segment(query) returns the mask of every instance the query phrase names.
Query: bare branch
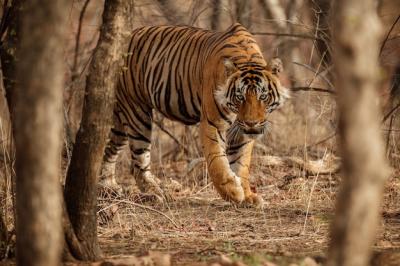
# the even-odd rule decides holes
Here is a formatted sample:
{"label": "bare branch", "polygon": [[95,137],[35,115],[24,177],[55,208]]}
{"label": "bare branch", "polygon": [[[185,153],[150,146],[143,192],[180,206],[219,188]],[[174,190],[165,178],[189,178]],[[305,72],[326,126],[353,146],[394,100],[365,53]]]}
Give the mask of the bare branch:
{"label": "bare branch", "polygon": [[394,107],[386,114],[382,120],[382,123],[386,122],[387,119],[400,107],[400,103],[398,104]]}
{"label": "bare branch", "polygon": [[398,22],[400,19],[400,13],[392,25],[385,38],[380,48],[380,52],[379,55],[381,55],[383,51],[385,45],[388,40],[391,33],[395,26]]}
{"label": "bare branch", "polygon": [[270,36],[276,36],[293,38],[297,38],[314,40],[318,40],[319,38],[315,36],[304,34],[286,33],[268,32],[252,32],[253,35],[258,35],[263,36],[261,35]]}
{"label": "bare branch", "polygon": [[292,62],[293,64],[301,66],[314,73],[315,75],[315,77],[313,78],[321,77],[329,86],[332,90],[334,89],[334,85],[330,82],[330,80],[323,75],[321,75],[330,69],[328,68],[322,71],[318,71],[309,66],[309,65],[297,62]]}
{"label": "bare branch", "polygon": [[157,0],[158,5],[160,10],[169,24],[178,24],[182,23],[182,17],[180,13],[178,7],[177,9],[175,1],[167,0]]}
{"label": "bare branch", "polygon": [[336,92],[332,90],[322,88],[314,87],[293,87],[289,89],[294,92],[301,91],[311,91],[322,92],[331,94],[336,95]]}

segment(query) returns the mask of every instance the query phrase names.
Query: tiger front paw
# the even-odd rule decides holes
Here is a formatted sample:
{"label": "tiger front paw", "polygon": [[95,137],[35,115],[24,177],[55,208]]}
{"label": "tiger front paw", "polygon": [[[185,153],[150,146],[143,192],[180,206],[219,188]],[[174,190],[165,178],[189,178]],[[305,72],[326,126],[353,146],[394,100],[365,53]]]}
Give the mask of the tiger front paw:
{"label": "tiger front paw", "polygon": [[234,182],[230,182],[228,183],[223,185],[217,186],[217,189],[219,193],[225,200],[230,201],[237,203],[242,203],[245,199],[244,191],[242,187]]}
{"label": "tiger front paw", "polygon": [[263,208],[264,202],[262,198],[262,197],[255,193],[250,193],[250,194],[246,196],[244,201],[245,203],[258,208]]}

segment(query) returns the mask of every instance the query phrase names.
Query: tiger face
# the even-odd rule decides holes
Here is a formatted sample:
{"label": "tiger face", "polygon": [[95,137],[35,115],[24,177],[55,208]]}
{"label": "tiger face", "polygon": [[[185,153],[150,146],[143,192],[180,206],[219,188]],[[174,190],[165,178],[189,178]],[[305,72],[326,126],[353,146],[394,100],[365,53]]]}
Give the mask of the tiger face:
{"label": "tiger face", "polygon": [[232,63],[229,59],[225,59],[224,62],[226,81],[224,85],[220,86],[216,94],[217,101],[237,116],[234,125],[244,134],[255,138],[265,133],[268,125],[268,114],[280,107],[289,96],[287,89],[281,85],[276,72],[264,66],[253,64],[244,64],[237,66]]}

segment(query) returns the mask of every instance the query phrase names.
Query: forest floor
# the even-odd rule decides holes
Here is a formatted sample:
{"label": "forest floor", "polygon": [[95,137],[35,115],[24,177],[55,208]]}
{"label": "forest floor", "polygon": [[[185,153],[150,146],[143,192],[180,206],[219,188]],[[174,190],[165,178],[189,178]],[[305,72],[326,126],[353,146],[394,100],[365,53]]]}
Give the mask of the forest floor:
{"label": "forest floor", "polygon": [[[114,197],[110,194],[100,197],[99,222],[99,236],[102,249],[107,257],[119,257],[123,255],[141,255],[150,250],[170,254],[172,258],[172,265],[207,265],[221,255],[243,262],[247,265],[272,265],[263,263],[272,262],[278,265],[311,265],[304,263],[304,258],[311,257],[317,264],[324,261],[329,240],[329,224],[334,214],[335,195],[340,181],[339,174],[323,174],[309,175],[298,167],[279,166],[275,167],[258,162],[252,169],[253,183],[257,185],[257,191],[266,201],[263,209],[239,207],[222,200],[205,177],[205,165],[200,162],[178,162],[170,164],[156,165],[152,167],[162,180],[167,181],[172,178],[181,184],[183,188],[175,189],[174,200],[165,204],[146,202],[140,202],[133,196]],[[391,251],[400,251],[400,181],[398,173],[393,173],[386,185],[382,217],[374,249],[378,255],[374,257],[374,265],[400,265],[400,256],[387,256]]]}

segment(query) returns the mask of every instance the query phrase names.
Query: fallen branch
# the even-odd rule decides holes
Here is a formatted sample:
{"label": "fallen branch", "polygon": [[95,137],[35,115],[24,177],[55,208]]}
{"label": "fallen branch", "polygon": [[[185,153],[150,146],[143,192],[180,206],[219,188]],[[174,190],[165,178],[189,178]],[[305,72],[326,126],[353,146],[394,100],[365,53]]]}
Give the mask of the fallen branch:
{"label": "fallen branch", "polygon": [[253,158],[256,162],[265,166],[286,166],[294,168],[295,167],[300,168],[306,171],[309,175],[324,174],[328,174],[337,173],[340,169],[340,163],[338,158],[333,156],[326,156],[325,158],[317,160],[310,160],[306,161],[301,158],[293,156],[281,156],[283,157],[276,156],[267,155],[263,156],[258,156]]}
{"label": "fallen branch", "polygon": [[294,92],[301,91],[311,91],[322,92],[331,94],[335,95],[336,93],[335,91],[327,89],[315,87],[306,87],[301,86],[299,87],[293,87],[289,89]]}
{"label": "fallen branch", "polygon": [[[293,156],[274,156],[270,155],[256,156],[253,157],[253,161],[258,164],[265,166],[285,166],[295,168],[295,167],[300,168],[307,172],[308,175],[313,175],[320,174],[318,175],[337,173],[340,169],[340,159],[332,154],[328,154],[328,155],[321,159],[317,160],[305,160],[299,157]],[[194,170],[193,169],[203,162],[205,158],[201,157],[193,160],[188,166],[187,174]]]}
{"label": "fallen branch", "polygon": [[335,132],[321,140],[316,142],[316,143],[311,144],[306,147],[309,148],[315,146],[316,146],[325,142],[329,140],[337,135],[337,134],[336,130]]}

